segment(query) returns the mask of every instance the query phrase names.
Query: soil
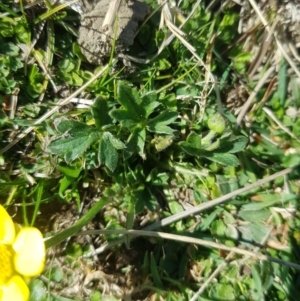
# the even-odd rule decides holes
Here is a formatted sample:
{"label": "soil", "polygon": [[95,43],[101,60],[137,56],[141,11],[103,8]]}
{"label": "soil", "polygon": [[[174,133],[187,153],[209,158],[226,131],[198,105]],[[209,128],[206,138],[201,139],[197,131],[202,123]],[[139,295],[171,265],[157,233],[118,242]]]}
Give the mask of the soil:
{"label": "soil", "polygon": [[116,33],[114,33],[115,29],[111,32],[104,28],[102,26],[105,16],[109,6],[110,0],[103,0],[93,5],[91,4],[86,6],[86,11],[81,18],[81,25],[79,29],[79,36],[78,41],[82,52],[90,63],[100,65],[102,65],[102,61],[104,57],[109,57],[111,53],[114,39],[116,40],[115,49],[116,53],[121,53],[127,50],[133,43],[135,35],[138,29],[138,23],[144,19],[149,10],[149,8],[147,4],[137,1],[128,1],[122,0],[117,16],[115,24],[116,29]]}

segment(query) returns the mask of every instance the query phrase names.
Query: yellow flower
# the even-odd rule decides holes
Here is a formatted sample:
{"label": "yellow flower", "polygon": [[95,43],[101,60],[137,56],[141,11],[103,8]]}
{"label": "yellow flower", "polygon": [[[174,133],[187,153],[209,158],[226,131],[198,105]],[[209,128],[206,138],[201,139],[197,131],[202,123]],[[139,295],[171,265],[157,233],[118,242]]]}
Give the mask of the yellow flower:
{"label": "yellow flower", "polygon": [[42,271],[44,267],[45,257],[45,247],[42,234],[37,228],[31,227],[24,227],[17,231],[11,218],[4,208],[0,204],[0,301],[27,301],[29,298],[29,289],[24,279],[39,275]]}

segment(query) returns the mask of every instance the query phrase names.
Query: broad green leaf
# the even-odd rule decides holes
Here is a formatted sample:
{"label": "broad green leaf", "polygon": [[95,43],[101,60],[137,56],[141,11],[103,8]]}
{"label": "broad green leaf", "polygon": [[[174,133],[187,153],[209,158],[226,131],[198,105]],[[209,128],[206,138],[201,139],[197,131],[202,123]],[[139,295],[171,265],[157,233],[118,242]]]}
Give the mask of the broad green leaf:
{"label": "broad green leaf", "polygon": [[94,142],[98,139],[99,136],[97,132],[91,130],[88,134],[86,131],[84,136],[77,136],[66,138],[61,138],[52,142],[48,148],[50,152],[54,153],[55,154],[64,154],[64,159],[65,157],[66,162],[70,162],[74,160],[83,154],[86,149]]}
{"label": "broad green leaf", "polygon": [[68,176],[64,176],[61,180],[60,178],[59,184],[60,182],[59,189],[59,194],[62,198],[64,196],[62,195],[65,190],[74,182],[74,178],[72,178]]}
{"label": "broad green leaf", "polygon": [[57,129],[60,133],[64,134],[68,132],[71,135],[75,135],[79,133],[81,134],[82,133],[91,131],[92,128],[89,126],[83,123],[77,121],[71,120],[64,120],[57,125]]}
{"label": "broad green leaf", "polygon": [[171,201],[169,202],[168,203],[168,204],[172,214],[176,214],[183,211],[183,209],[181,205],[176,201]]}
{"label": "broad green leaf", "polygon": [[210,298],[213,300],[235,301],[236,300],[235,291],[231,285],[229,284],[225,284],[217,283],[215,284],[214,284],[210,292]]}
{"label": "broad green leaf", "polygon": [[271,226],[269,226],[264,223],[262,223],[255,222],[242,226],[237,227],[242,234],[243,239],[247,241],[251,240],[257,243],[261,243],[266,236],[267,235],[269,235],[269,232],[271,228]]}
{"label": "broad green leaf", "polygon": [[4,43],[2,44],[1,42],[0,49],[0,53],[2,53],[9,56],[17,56],[19,54],[20,48],[14,44],[9,42],[8,43]]}
{"label": "broad green leaf", "polygon": [[83,79],[75,72],[73,72],[71,73],[72,77],[72,84],[75,86],[79,86],[79,87],[83,85]]}
{"label": "broad green leaf", "polygon": [[51,143],[49,147],[48,146],[49,151],[55,154],[63,154],[67,163],[72,161],[84,153],[85,150],[94,142],[98,139],[99,133],[94,128],[82,123],[78,122],[70,121],[65,122],[61,122],[57,127],[59,131],[63,132],[67,132],[72,136],[65,138],[60,138]]}
{"label": "broad green leaf", "polygon": [[42,281],[38,279],[35,279],[31,281],[29,285],[30,293],[30,297],[29,301],[45,301],[47,298],[48,289]]}
{"label": "broad green leaf", "polygon": [[110,137],[111,133],[105,132],[102,136],[100,140],[99,149],[99,155],[100,163],[105,165],[112,171],[116,168],[118,160],[118,155],[117,151],[110,141]]}
{"label": "broad green leaf", "polygon": [[78,178],[79,175],[82,170],[83,169],[75,169],[64,166],[58,165],[57,167],[59,171],[63,173],[65,175],[69,177],[76,178]]}
{"label": "broad green leaf", "polygon": [[222,238],[220,237],[225,237],[226,230],[226,226],[223,221],[219,220],[214,220],[216,221],[213,221],[210,228],[212,235],[216,236]]}
{"label": "broad green leaf", "polygon": [[117,109],[110,111],[109,115],[116,120],[120,122],[121,126],[127,128],[132,131],[133,131],[136,127],[141,121],[140,116],[138,116],[124,109]]}
{"label": "broad green leaf", "polygon": [[148,122],[148,126],[151,127],[153,127],[158,124],[163,125],[167,125],[173,122],[178,118],[178,114],[177,112],[173,112],[163,111],[163,112],[159,114],[159,115],[154,118],[153,118]]}
{"label": "broad green leaf", "polygon": [[235,155],[227,153],[221,153],[209,152],[205,152],[200,155],[214,162],[229,166],[235,166],[239,165],[239,161]]}
{"label": "broad green leaf", "polygon": [[192,145],[185,141],[179,143],[180,147],[187,153],[190,155],[195,156],[200,156],[201,154],[201,150],[192,146]]}
{"label": "broad green leaf", "polygon": [[239,136],[227,141],[222,139],[221,146],[216,151],[220,153],[236,153],[242,151],[246,146],[248,142],[248,138],[247,138],[243,136]]}
{"label": "broad green leaf", "polygon": [[124,155],[125,159],[129,158],[133,153],[138,152],[143,159],[145,157],[144,150],[146,134],[146,130],[145,129],[141,130],[139,129],[135,129],[133,133],[129,136],[126,146],[125,152]]}
{"label": "broad green leaf", "polygon": [[147,128],[150,132],[154,132],[154,133],[170,135],[174,134],[174,130],[170,127],[166,125],[162,124],[158,124],[160,123],[156,124],[152,126],[147,126]]}
{"label": "broad green leaf", "polygon": [[186,140],[186,141],[179,142],[180,147],[187,153],[192,156],[200,156],[201,154],[201,139],[199,135],[194,132],[191,132],[188,136]]}
{"label": "broad green leaf", "polygon": [[191,145],[191,147],[195,148],[196,149],[200,149],[201,147],[201,137],[197,134],[195,132],[191,132],[188,136],[186,142]]}
{"label": "broad green leaf", "polygon": [[271,213],[269,209],[264,209],[262,208],[258,210],[245,210],[243,209],[239,211],[239,217],[246,221],[253,222],[265,221],[270,217]]}
{"label": "broad green leaf", "polygon": [[120,149],[124,149],[126,147],[124,143],[118,139],[114,137],[111,133],[107,132],[105,132],[108,137],[110,142],[114,148],[120,150]]}
{"label": "broad green leaf", "polygon": [[68,73],[75,69],[75,64],[72,60],[68,59],[64,59],[58,62],[58,67],[62,70]]}
{"label": "broad green leaf", "polygon": [[184,151],[193,156],[200,156],[201,154],[201,139],[199,135],[194,132],[191,132],[187,138],[187,140],[179,143],[179,144]]}
{"label": "broad green leaf", "polygon": [[157,97],[157,93],[155,92],[150,92],[152,93],[148,93],[142,96],[142,104],[144,108],[146,113],[145,117],[148,118],[150,114],[154,111],[154,109],[160,105],[160,103],[156,101]]}
{"label": "broad green leaf", "polygon": [[64,274],[61,267],[53,267],[49,270],[49,274],[48,276],[50,280],[57,283],[61,282],[64,278]]}
{"label": "broad green leaf", "polygon": [[98,129],[101,130],[103,126],[113,123],[109,115],[109,111],[108,107],[107,102],[106,100],[100,97],[97,97],[92,107],[92,111],[95,121],[95,123]]}
{"label": "broad green leaf", "polygon": [[145,115],[145,110],[141,105],[141,99],[136,89],[133,88],[123,83],[121,83],[118,88],[118,93],[117,100],[125,109],[127,111],[131,113],[134,119],[140,120],[144,118],[145,118],[146,114]]}
{"label": "broad green leaf", "polygon": [[258,271],[255,265],[253,265],[251,266],[252,276],[254,281],[255,287],[255,292],[258,296],[257,295],[257,300],[264,300],[264,295],[263,291],[261,278],[262,276]]}

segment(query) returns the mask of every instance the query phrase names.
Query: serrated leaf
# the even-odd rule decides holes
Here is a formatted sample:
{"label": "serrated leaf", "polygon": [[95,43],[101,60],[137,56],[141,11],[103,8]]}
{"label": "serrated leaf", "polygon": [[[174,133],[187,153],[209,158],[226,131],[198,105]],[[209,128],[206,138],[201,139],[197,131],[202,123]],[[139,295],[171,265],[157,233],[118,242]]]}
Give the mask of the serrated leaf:
{"label": "serrated leaf", "polygon": [[179,143],[180,147],[187,153],[190,155],[195,156],[200,156],[201,154],[201,139],[199,135],[194,132],[191,132],[187,138],[187,140]]}
{"label": "serrated leaf", "polygon": [[154,110],[154,109],[160,105],[160,103],[156,101],[157,97],[157,93],[155,92],[150,92],[152,93],[148,93],[142,96],[142,102],[143,108],[144,108],[146,113],[145,117],[148,118],[148,117]]}
{"label": "serrated leaf", "polygon": [[270,217],[271,213],[269,209],[265,209],[261,208],[260,210],[246,210],[244,209],[240,210],[238,214],[240,218],[241,218],[246,221],[252,222],[265,221]]}
{"label": "serrated leaf", "polygon": [[77,121],[71,120],[63,120],[56,127],[59,132],[63,134],[68,132],[71,135],[76,135],[76,133],[86,132],[91,131],[92,128],[89,126],[83,123]]}
{"label": "serrated leaf", "polygon": [[264,223],[263,223],[254,222],[247,225],[238,227],[239,230],[242,234],[243,239],[248,240],[249,242],[250,239],[257,243],[261,243],[266,236],[267,235],[269,235],[271,228],[271,226],[269,226]]}
{"label": "serrated leaf", "polygon": [[111,111],[110,111],[109,115],[116,120],[120,122],[121,126],[129,129],[132,130],[137,126],[137,124],[141,122],[140,117],[133,114],[131,112],[124,109],[116,109]]}
{"label": "serrated leaf", "polygon": [[195,148],[188,143],[189,142],[183,141],[185,142],[180,142],[179,144],[182,149],[187,153],[190,155],[195,156],[199,156],[201,155],[201,151],[199,149]]}
{"label": "serrated leaf", "polygon": [[149,121],[148,124],[149,127],[152,127],[159,124],[162,125],[167,125],[173,122],[178,118],[178,113],[176,112],[172,112],[164,111],[157,116]]}
{"label": "serrated leaf", "polygon": [[195,148],[196,149],[200,149],[201,147],[201,137],[197,134],[195,132],[191,132],[188,136],[186,142],[191,145],[191,147]]}
{"label": "serrated leaf", "polygon": [[114,137],[111,133],[107,132],[104,133],[107,134],[111,144],[112,144],[114,148],[120,150],[120,149],[124,149],[126,147],[124,143],[118,139]]}
{"label": "serrated leaf", "polygon": [[106,166],[112,171],[116,168],[118,160],[118,155],[117,151],[110,141],[110,137],[111,133],[105,132],[102,136],[100,140],[99,149],[99,156],[100,162]]}
{"label": "serrated leaf", "polygon": [[109,115],[109,111],[108,107],[107,102],[106,100],[100,97],[98,97],[95,101],[92,107],[92,111],[95,121],[95,123],[99,130],[102,130],[103,125],[104,126],[112,123],[112,121]]}
{"label": "serrated leaf", "polygon": [[55,154],[60,154],[60,155],[64,154],[64,157],[67,162],[70,162],[74,160],[84,153],[84,152],[99,136],[98,132],[95,129],[84,124],[81,124],[85,126],[76,132],[72,128],[72,132],[74,132],[73,136],[66,138],[60,138],[51,143],[48,148],[49,151]]}
{"label": "serrated leaf", "polygon": [[162,124],[157,124],[153,126],[147,126],[148,131],[153,132],[159,134],[173,135],[175,131],[176,130],[174,130],[170,127],[166,125]]}
{"label": "serrated leaf", "polygon": [[206,153],[202,153],[201,156],[206,158],[214,162],[229,166],[235,166],[239,165],[239,161],[235,155],[227,153],[216,153],[204,152]]}
{"label": "serrated leaf", "polygon": [[129,158],[133,153],[138,152],[143,159],[145,157],[144,150],[145,143],[146,133],[145,129],[141,130],[139,129],[135,129],[131,135],[129,137],[127,142],[126,147],[124,154],[125,159]]}
{"label": "serrated leaf", "polygon": [[248,138],[243,136],[239,136],[227,141],[222,140],[222,146],[216,150],[217,152],[222,153],[236,153],[242,151],[246,146],[248,142]]}
{"label": "serrated leaf", "polygon": [[140,119],[141,117],[145,117],[145,110],[141,105],[141,99],[136,89],[133,88],[123,83],[121,83],[118,88],[118,95],[117,100],[126,110],[127,111],[131,113],[134,119]]}
{"label": "serrated leaf", "polygon": [[0,53],[2,53],[9,56],[17,56],[19,54],[20,48],[13,43],[7,42],[5,43],[1,43],[0,49]]}

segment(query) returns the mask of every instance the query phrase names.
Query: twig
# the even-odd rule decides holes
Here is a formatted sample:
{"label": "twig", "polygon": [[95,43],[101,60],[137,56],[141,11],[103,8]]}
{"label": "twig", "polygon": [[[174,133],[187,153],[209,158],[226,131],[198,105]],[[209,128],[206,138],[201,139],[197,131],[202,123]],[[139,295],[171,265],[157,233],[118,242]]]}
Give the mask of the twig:
{"label": "twig", "polygon": [[80,232],[74,234],[75,236],[86,235],[90,235],[109,234],[114,235],[118,234],[138,236],[147,236],[166,239],[182,242],[186,243],[195,244],[211,248],[220,249],[231,252],[252,257],[258,260],[269,261],[284,265],[295,269],[300,270],[300,265],[291,262],[287,262],[283,260],[269,256],[256,252],[254,252],[235,247],[232,247],[218,243],[208,241],[197,238],[161,232],[157,232],[141,230],[88,230]]}

